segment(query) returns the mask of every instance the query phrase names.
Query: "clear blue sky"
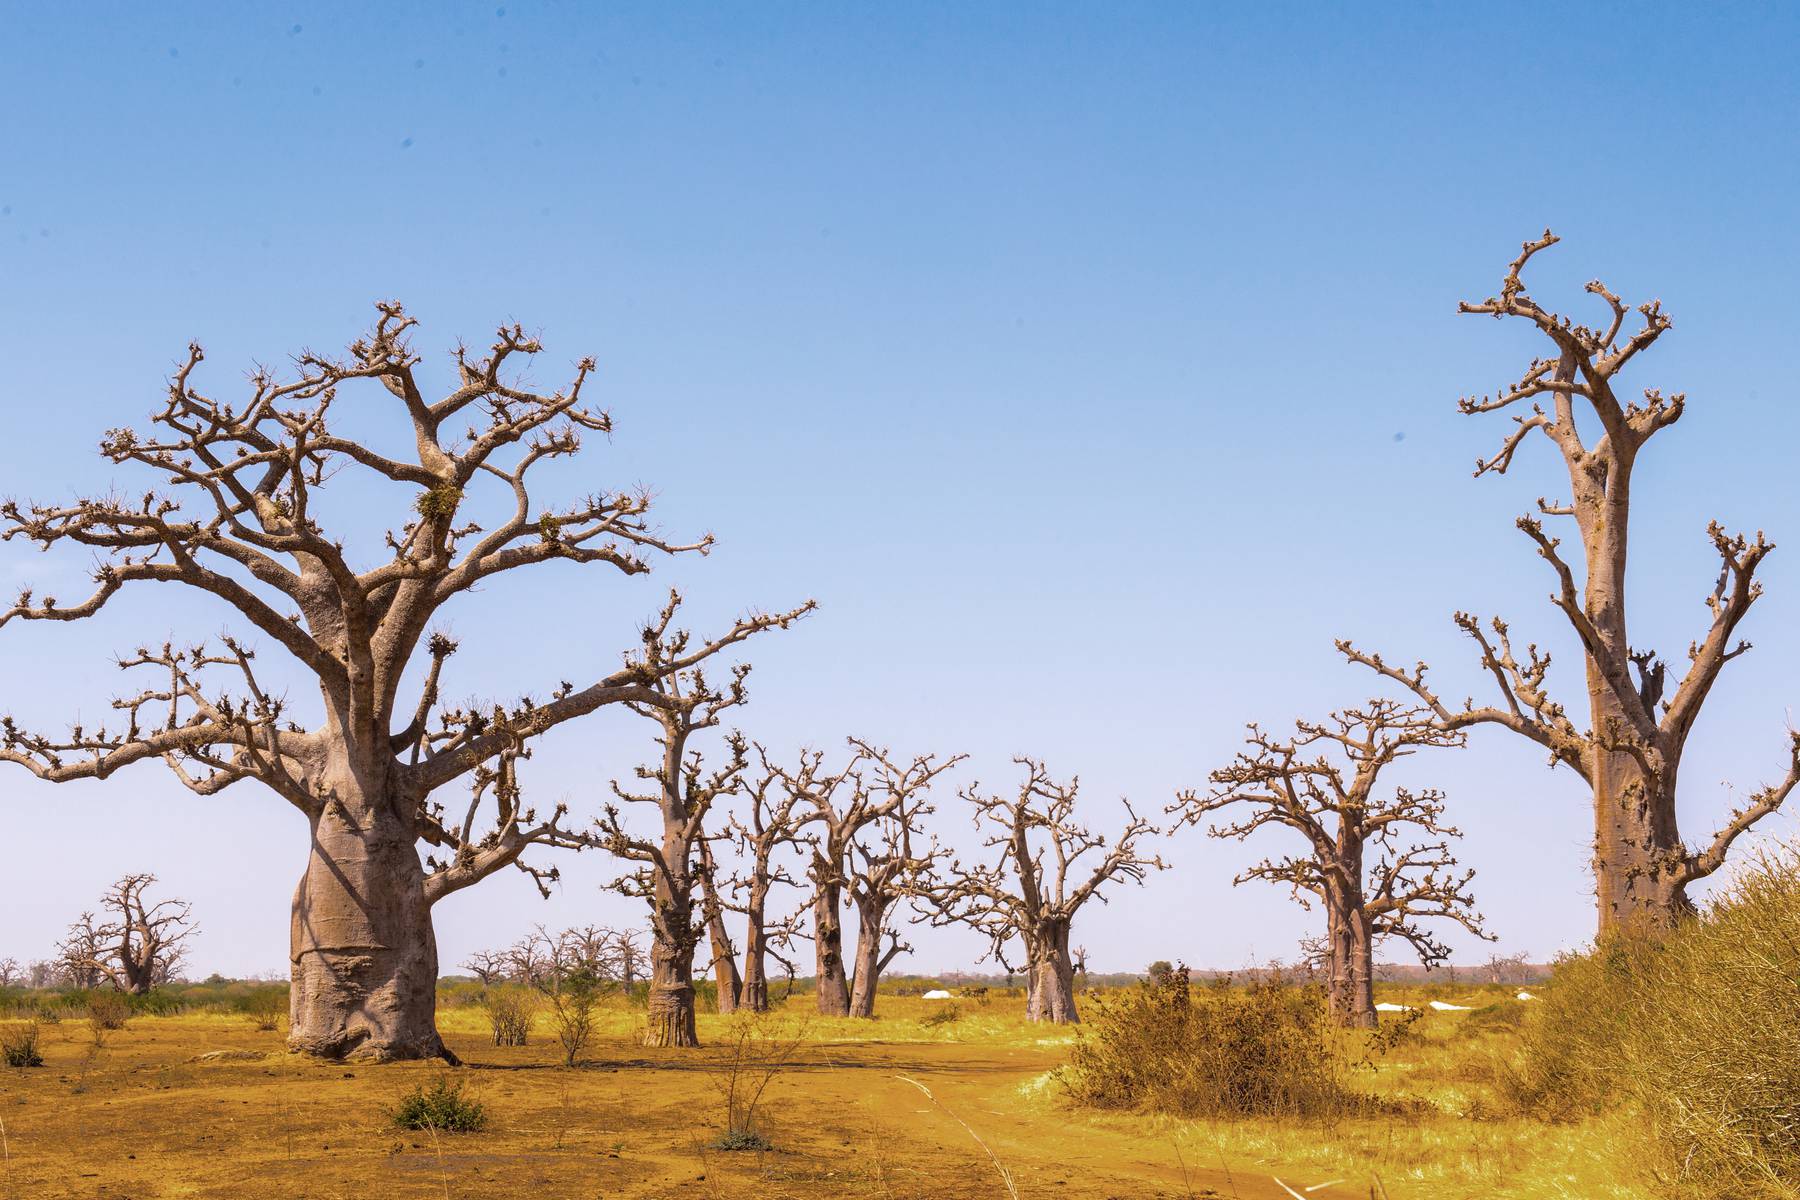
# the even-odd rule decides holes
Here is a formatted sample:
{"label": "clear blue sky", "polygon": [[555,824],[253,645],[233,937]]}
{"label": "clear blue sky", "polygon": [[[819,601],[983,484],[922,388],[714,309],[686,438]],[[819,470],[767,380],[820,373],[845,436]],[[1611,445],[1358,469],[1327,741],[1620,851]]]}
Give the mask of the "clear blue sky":
{"label": "clear blue sky", "polygon": [[[1578,701],[1577,659],[1513,516],[1560,483],[1541,451],[1503,480],[1468,478],[1505,423],[1456,415],[1455,397],[1512,378],[1537,348],[1526,331],[1453,314],[1457,299],[1489,296],[1520,241],[1551,224],[1564,238],[1531,279],[1539,297],[1578,310],[1595,274],[1634,301],[1660,295],[1677,324],[1628,383],[1689,392],[1689,412],[1640,465],[1633,622],[1674,659],[1705,622],[1710,517],[1781,541],[1747,631],[1759,648],[1729,668],[1684,766],[1688,832],[1706,833],[1733,793],[1779,773],[1800,637],[1800,509],[1792,485],[1796,382],[1792,340],[1800,21],[1780,6],[1362,6],[594,6],[506,1],[468,6],[8,6],[0,62],[0,490],[42,498],[144,483],[94,454],[100,431],[144,419],[189,338],[206,343],[208,382],[224,391],[255,361],[348,342],[380,296],[406,300],[429,358],[507,318],[540,330],[553,368],[593,352],[618,431],[564,487],[654,483],[670,532],[716,531],[720,551],[645,581],[556,572],[473,599],[455,614],[462,688],[499,697],[554,685],[573,661],[609,665],[668,581],[682,582],[707,622],[816,595],[819,617],[758,647],[747,732],[782,748],[857,733],[903,750],[968,751],[982,780],[1010,781],[1009,755],[1029,751],[1084,779],[1101,820],[1123,793],[1151,811],[1229,757],[1246,720],[1280,723],[1367,696],[1373,681],[1335,658],[1333,636],[1432,661],[1446,693],[1478,692],[1482,682],[1448,620],[1454,608],[1497,611],[1562,654],[1562,694]],[[199,970],[279,969],[305,837],[300,817],[252,783],[197,801],[151,764],[92,788],[0,775],[0,956],[36,957],[119,871],[151,868],[197,904]],[[1415,759],[1409,778],[1447,787],[1501,948],[1547,955],[1591,930],[1580,781],[1494,732],[1462,754]],[[1251,850],[1186,832],[1167,847],[1174,869],[1083,919],[1095,967],[1125,970],[1162,956],[1216,967],[1287,954],[1312,921],[1275,888],[1228,885]],[[37,727],[100,713],[120,683],[107,654],[162,635],[207,636],[230,624],[224,610],[141,593],[87,625],[0,630],[0,703]],[[597,892],[610,864],[588,855],[549,904],[509,873],[439,907],[445,965],[535,923],[634,920],[632,904]],[[534,793],[587,807],[649,744],[630,717],[608,714],[555,738],[531,766]],[[86,562],[0,548],[0,582],[76,592]],[[925,934],[918,966],[968,966],[973,939]],[[948,795],[939,809],[949,839],[968,840]]]}

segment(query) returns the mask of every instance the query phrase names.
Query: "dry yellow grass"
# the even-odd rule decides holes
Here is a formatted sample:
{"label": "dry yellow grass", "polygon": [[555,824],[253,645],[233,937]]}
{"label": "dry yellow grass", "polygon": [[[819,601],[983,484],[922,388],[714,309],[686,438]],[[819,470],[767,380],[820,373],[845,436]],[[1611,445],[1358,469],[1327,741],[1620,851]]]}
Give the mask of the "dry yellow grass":
{"label": "dry yellow grass", "polygon": [[[84,1026],[71,1020],[46,1029],[44,1069],[0,1071],[0,1200],[78,1197],[438,1197],[1007,1197],[1003,1166],[1020,1197],[1289,1197],[1368,1197],[1377,1178],[1392,1200],[1552,1197],[1609,1200],[1651,1196],[1613,1147],[1629,1143],[1604,1124],[1556,1126],[1489,1118],[1487,1057],[1509,1052],[1511,1032],[1473,1033],[1469,1013],[1431,1014],[1363,1080],[1375,1091],[1427,1102],[1416,1116],[1319,1126],[1179,1121],[1070,1111],[1048,1075],[1064,1058],[1071,1033],[1026,1025],[1019,999],[959,1004],[960,1020],[935,1027],[921,1022],[942,1004],[885,996],[877,1023],[812,1020],[797,1066],[772,1084],[765,1115],[774,1151],[727,1153],[708,1148],[723,1127],[714,1049],[659,1052],[635,1044],[640,1012],[612,1007],[582,1067],[566,1070],[542,1027],[525,1048],[492,1048],[478,1009],[448,1007],[441,1016],[446,1039],[471,1065],[458,1073],[494,1116],[486,1133],[441,1136],[395,1131],[384,1113],[404,1091],[445,1071],[439,1064],[327,1065],[283,1054],[280,1033],[257,1032],[243,1016],[140,1017],[93,1053]],[[720,1017],[702,1017],[702,1040],[721,1034]],[[195,1058],[216,1051],[264,1057]]]}

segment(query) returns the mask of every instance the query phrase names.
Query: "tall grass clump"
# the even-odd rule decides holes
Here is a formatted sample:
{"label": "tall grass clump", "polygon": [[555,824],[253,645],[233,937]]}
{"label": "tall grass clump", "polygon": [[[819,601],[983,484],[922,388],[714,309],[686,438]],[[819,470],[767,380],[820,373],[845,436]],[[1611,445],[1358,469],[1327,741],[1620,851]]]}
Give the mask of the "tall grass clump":
{"label": "tall grass clump", "polygon": [[44,1061],[40,1051],[41,1029],[39,1023],[32,1018],[0,1029],[0,1061],[10,1068],[32,1068],[44,1066]]}
{"label": "tall grass clump", "polygon": [[1087,1026],[1078,1031],[1069,1063],[1057,1071],[1056,1079],[1075,1103],[1088,1107],[1143,1110],[1183,1116],[1326,1116],[1346,1113],[1371,1103],[1345,1086],[1345,1062],[1334,1045],[1321,990],[1265,981],[1234,989],[1225,980],[1195,990],[1185,968],[1174,968],[1137,987],[1095,1000]]}
{"label": "tall grass clump", "polygon": [[1753,1200],[1800,1197],[1800,855],[1792,848],[1748,863],[1702,914],[1661,938],[1615,934],[1587,954],[1563,960],[1524,1032],[1525,1052],[1510,1089],[1522,1107],[1553,1120],[1626,1104],[1645,1116],[1646,1152],[1659,1161],[1661,1174],[1680,1195]]}

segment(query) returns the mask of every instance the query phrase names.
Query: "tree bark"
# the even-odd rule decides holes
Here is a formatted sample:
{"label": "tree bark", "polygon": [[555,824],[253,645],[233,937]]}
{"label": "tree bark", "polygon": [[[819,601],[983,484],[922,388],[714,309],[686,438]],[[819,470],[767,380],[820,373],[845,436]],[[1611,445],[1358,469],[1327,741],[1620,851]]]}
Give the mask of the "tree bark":
{"label": "tree bark", "polygon": [[702,863],[701,884],[705,907],[717,994],[716,1007],[719,1014],[731,1014],[741,1005],[742,985],[736,960],[724,918],[724,910],[719,898],[715,878],[716,867],[709,842],[702,838],[699,848]]}
{"label": "tree bark", "polygon": [[764,914],[761,898],[753,893],[749,905],[742,981],[739,996],[739,1005],[755,1012],[768,1012],[770,1007],[766,970],[766,937],[763,924]]}
{"label": "tree bark", "polygon": [[1063,1024],[1079,1023],[1073,984],[1074,973],[1069,949],[1070,929],[1066,922],[1053,922],[1035,940],[1033,946],[1034,956],[1029,968],[1027,1020]]}
{"label": "tree bark", "polygon": [[817,1011],[825,1017],[842,1017],[850,1015],[850,1000],[842,949],[842,930],[840,912],[840,888],[834,884],[820,885],[814,904],[817,997]]}
{"label": "tree bark", "polygon": [[652,973],[649,991],[645,1044],[651,1046],[674,1047],[698,1047],[691,955],[665,953],[667,944],[659,940],[652,945]]}
{"label": "tree bark", "polygon": [[[1676,870],[1685,857],[1674,806],[1676,764],[1666,761],[1658,777],[1649,776],[1630,754],[1596,750],[1593,784],[1595,835],[1593,862],[1600,934],[1626,929],[1665,933],[1695,909]],[[1590,703],[1596,728],[1605,728],[1605,720],[1623,720],[1617,699],[1605,681],[1590,679]]]}
{"label": "tree bark", "polygon": [[875,1014],[876,997],[882,966],[882,936],[887,906],[873,902],[859,902],[858,936],[854,976],[849,1005],[849,1016],[872,1020]]}
{"label": "tree bark", "polygon": [[352,788],[341,788],[313,822],[310,858],[294,899],[291,933],[290,1049],[327,1058],[381,1061],[441,1057],[454,1061],[435,1028],[437,957],[433,927],[411,821],[402,815],[411,803],[385,798],[363,803]]}
{"label": "tree bark", "polygon": [[668,1047],[698,1047],[693,969],[694,946],[697,935],[692,920],[691,889],[671,889],[660,872],[655,887],[655,915],[650,955],[651,965],[645,1045]]}
{"label": "tree bark", "polygon": [[1328,1006],[1333,1023],[1347,1028],[1374,1028],[1377,1024],[1377,1014],[1374,1007],[1372,961],[1374,938],[1371,922],[1363,910],[1362,899],[1358,896],[1332,905],[1330,910],[1332,969]]}

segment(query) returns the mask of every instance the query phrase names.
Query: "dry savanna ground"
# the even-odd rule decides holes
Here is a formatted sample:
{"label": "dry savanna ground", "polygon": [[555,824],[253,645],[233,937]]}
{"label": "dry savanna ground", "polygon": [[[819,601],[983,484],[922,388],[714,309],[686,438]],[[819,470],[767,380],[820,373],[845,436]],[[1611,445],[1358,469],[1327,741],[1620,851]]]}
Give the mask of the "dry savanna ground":
{"label": "dry savanna ground", "polygon": [[[635,1043],[640,1011],[610,1007],[580,1066],[566,1069],[543,1016],[527,1047],[494,1048],[478,1007],[446,1006],[440,1023],[466,1068],[454,1072],[438,1064],[330,1065],[285,1054],[280,1033],[259,1031],[242,1015],[139,1016],[95,1049],[87,1022],[73,1016],[44,1029],[44,1068],[0,1071],[0,1200],[270,1196],[347,1200],[351,1197],[920,1197],[1390,1197],[1394,1200],[1560,1197],[1602,1200],[1649,1195],[1603,1123],[1556,1125],[1492,1117],[1491,1064],[1514,1044],[1507,989],[1448,987],[1429,992],[1477,1011],[1429,1013],[1373,1067],[1356,1071],[1360,1087],[1424,1102],[1406,1116],[1305,1124],[1262,1121],[1212,1122],[1071,1110],[1050,1074],[1066,1057],[1071,1031],[1027,1025],[1019,998],[957,1002],[958,1020],[925,1024],[944,1003],[886,996],[876,1023],[806,1019],[803,996],[772,1025],[806,1034],[793,1066],[770,1084],[760,1120],[772,1150],[721,1152],[724,1017],[701,1017],[701,1051],[648,1050]],[[435,1135],[396,1129],[387,1115],[404,1091],[448,1074],[464,1081],[493,1117],[485,1132]],[[1393,988],[1383,998],[1426,999],[1425,990]]]}

